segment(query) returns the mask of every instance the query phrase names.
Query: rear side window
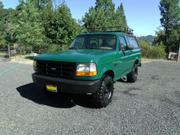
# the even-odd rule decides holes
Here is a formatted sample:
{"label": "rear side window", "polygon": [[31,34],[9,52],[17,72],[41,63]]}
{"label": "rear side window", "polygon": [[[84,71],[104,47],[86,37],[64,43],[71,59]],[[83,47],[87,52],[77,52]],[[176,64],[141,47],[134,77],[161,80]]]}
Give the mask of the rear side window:
{"label": "rear side window", "polygon": [[134,49],[138,49],[139,47],[139,46],[135,38],[133,37],[128,37],[129,42],[129,46]]}

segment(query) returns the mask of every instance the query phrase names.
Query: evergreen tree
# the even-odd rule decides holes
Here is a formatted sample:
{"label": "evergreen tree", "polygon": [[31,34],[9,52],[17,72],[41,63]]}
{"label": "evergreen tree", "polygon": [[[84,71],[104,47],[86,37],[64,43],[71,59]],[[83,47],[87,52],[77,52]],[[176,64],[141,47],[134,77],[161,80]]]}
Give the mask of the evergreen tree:
{"label": "evergreen tree", "polygon": [[45,49],[53,47],[52,45],[59,45],[58,49],[67,48],[75,37],[80,31],[80,24],[79,26],[75,19],[73,19],[69,8],[67,7],[65,3],[64,3],[60,5],[55,8],[53,6],[53,0],[19,0],[19,4],[16,8],[15,10],[11,9],[3,9],[3,5],[1,1],[0,4],[0,45],[3,44],[11,44],[16,43],[20,46],[23,46],[20,48],[27,48],[32,47],[37,51],[43,51],[43,49]]}
{"label": "evergreen tree", "polygon": [[49,33],[48,34],[49,30],[48,32],[49,26],[51,29],[51,26],[49,25],[52,21],[53,17],[54,19],[55,14],[55,10],[53,8],[53,4],[52,0],[40,0],[42,1],[38,0],[42,3],[39,3],[39,4],[41,8],[39,8],[39,12],[41,17],[40,16],[41,20],[42,23],[44,28],[44,33],[43,33],[46,38],[45,37],[45,42],[46,44],[50,44],[52,43],[51,38],[50,40],[48,36],[47,36]]}
{"label": "evergreen tree", "polygon": [[5,30],[4,21],[4,13],[3,4],[0,0],[0,45],[3,45],[4,43],[4,28]]}
{"label": "evergreen tree", "polygon": [[116,13],[115,20],[115,24],[116,26],[120,26],[119,30],[123,30],[127,28],[128,28],[126,18],[124,11],[124,8],[122,2],[121,5],[117,8]]}
{"label": "evergreen tree", "polygon": [[25,3],[22,1],[18,7],[17,11],[17,15],[16,17],[17,19],[15,24],[16,28],[16,30],[15,31],[18,44],[23,45],[28,45],[33,47],[34,48],[41,48],[44,43],[44,34],[43,36],[44,29],[41,22],[40,17],[40,15],[37,8],[35,7],[33,2],[27,1],[27,3]]}
{"label": "evergreen tree", "polygon": [[175,25],[173,29],[170,33],[169,38],[169,43],[168,50],[176,52],[178,52],[180,44],[180,25],[176,25],[176,27]]}
{"label": "evergreen tree", "polygon": [[84,26],[87,30],[87,31],[91,32],[92,31],[101,31],[105,30],[105,29],[107,26],[108,19],[105,17],[105,14],[103,10],[98,8],[96,9],[92,7],[93,8],[90,8],[88,13],[86,13],[84,19],[83,17]]}
{"label": "evergreen tree", "polygon": [[5,19],[4,23],[5,27],[4,34],[4,39],[7,44],[12,44],[16,42],[16,38],[15,33],[16,25],[14,25],[16,20],[15,15],[15,10],[13,9],[5,9],[5,12],[4,21]]}
{"label": "evergreen tree", "polygon": [[83,19],[84,24],[85,28],[89,31],[97,31],[95,30],[100,31],[107,30],[108,27],[113,27],[115,22],[114,23],[115,13],[115,6],[112,1],[113,0],[96,0],[96,4],[95,7],[91,7],[87,13],[86,13],[84,18]]}
{"label": "evergreen tree", "polygon": [[[107,19],[113,19],[112,18],[115,14],[115,6],[112,1],[113,0],[96,0],[96,4],[95,9],[101,9],[104,13]],[[113,22],[110,22],[110,20],[108,21],[111,23]]]}
{"label": "evergreen tree", "polygon": [[8,43],[14,42],[14,38],[12,37],[14,37],[10,30],[11,26],[11,21],[14,17],[13,14],[14,10],[12,9],[4,9],[3,6],[2,2],[0,2],[0,45],[6,46]]}
{"label": "evergreen tree", "polygon": [[121,31],[128,27],[127,24],[125,15],[123,5],[121,4],[115,12],[115,6],[112,1],[113,0],[96,0],[96,2],[95,7],[91,7],[87,13],[86,12],[84,19],[83,17],[84,26],[89,32],[93,31],[118,30],[116,31],[120,30]]}
{"label": "evergreen tree", "polygon": [[2,1],[0,1],[0,9],[4,9],[2,8],[4,7]]}
{"label": "evergreen tree", "polygon": [[162,16],[160,20],[161,22],[161,24],[164,29],[165,35],[164,39],[164,43],[166,46],[166,50],[167,52],[172,51],[178,51],[175,49],[179,46],[175,40],[179,40],[180,38],[179,29],[180,15],[180,11],[179,0],[161,0],[159,8],[161,12],[161,16]]}
{"label": "evergreen tree", "polygon": [[29,0],[29,2],[33,3],[36,9],[37,8],[40,10],[46,9],[47,8],[51,8],[53,5],[53,1],[51,0]]}
{"label": "evergreen tree", "polygon": [[59,45],[62,48],[67,48],[75,37],[79,32],[80,31],[80,27],[72,17],[70,10],[65,4],[61,4],[58,8],[57,10],[56,10],[46,18],[49,20],[46,22],[45,27],[46,37],[48,37],[49,41],[53,44]]}

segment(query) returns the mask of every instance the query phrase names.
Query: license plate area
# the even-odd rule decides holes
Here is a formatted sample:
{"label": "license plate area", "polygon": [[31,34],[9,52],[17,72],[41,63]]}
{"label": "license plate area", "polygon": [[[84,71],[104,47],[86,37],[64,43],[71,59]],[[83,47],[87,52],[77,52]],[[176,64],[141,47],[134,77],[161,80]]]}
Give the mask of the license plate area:
{"label": "license plate area", "polygon": [[46,84],[46,89],[47,91],[57,93],[58,90],[57,85],[48,84],[47,86]]}

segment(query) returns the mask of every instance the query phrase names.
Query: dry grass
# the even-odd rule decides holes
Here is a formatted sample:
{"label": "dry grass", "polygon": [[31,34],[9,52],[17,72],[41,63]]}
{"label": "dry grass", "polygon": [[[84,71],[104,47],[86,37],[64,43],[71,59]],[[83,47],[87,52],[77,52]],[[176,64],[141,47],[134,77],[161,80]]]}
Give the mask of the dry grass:
{"label": "dry grass", "polygon": [[167,60],[163,59],[152,59],[142,58],[142,62],[143,64],[147,63],[156,62],[165,62],[172,63],[177,64],[175,63],[180,63],[180,62]]}
{"label": "dry grass", "polygon": [[26,58],[27,56],[18,55],[16,56],[11,57],[11,58],[10,62],[14,63],[25,64],[31,64],[32,65],[33,64],[33,60],[31,60]]}

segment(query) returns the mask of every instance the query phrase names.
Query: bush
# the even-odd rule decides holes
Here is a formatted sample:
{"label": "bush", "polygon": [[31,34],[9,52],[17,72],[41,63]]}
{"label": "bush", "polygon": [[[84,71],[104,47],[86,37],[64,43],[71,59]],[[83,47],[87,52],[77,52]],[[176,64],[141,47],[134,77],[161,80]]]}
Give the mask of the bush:
{"label": "bush", "polygon": [[50,44],[52,45],[49,45],[46,52],[49,53],[58,53],[68,49],[70,47],[58,45],[54,44]]}
{"label": "bush", "polygon": [[49,47],[48,45],[47,53],[56,53],[61,51],[61,48],[57,45],[50,45]]}
{"label": "bush", "polygon": [[139,43],[142,50],[142,57],[154,59],[162,59],[166,57],[165,47],[162,45],[152,45],[148,42],[143,40],[140,40]]}
{"label": "bush", "polygon": [[70,47],[66,46],[63,46],[55,44],[47,44],[45,45],[46,44],[39,46],[29,46],[31,45],[27,46],[23,45],[22,46],[18,46],[16,49],[17,53],[21,55],[25,55],[29,54],[33,52],[34,53],[42,54],[43,53],[58,53],[68,49]]}

